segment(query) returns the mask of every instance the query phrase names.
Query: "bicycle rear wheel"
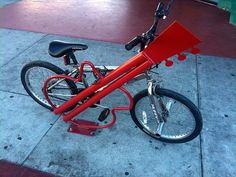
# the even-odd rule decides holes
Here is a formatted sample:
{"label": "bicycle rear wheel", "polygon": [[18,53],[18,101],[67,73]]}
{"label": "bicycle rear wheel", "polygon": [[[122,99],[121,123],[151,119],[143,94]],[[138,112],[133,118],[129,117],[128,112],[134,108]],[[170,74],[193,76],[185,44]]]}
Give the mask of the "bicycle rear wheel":
{"label": "bicycle rear wheel", "polygon": [[[27,64],[22,68],[21,73],[21,80],[24,87],[27,93],[38,103],[44,107],[52,111],[53,109],[47,101],[44,96],[43,91],[44,82],[51,76],[57,74],[66,74],[65,71],[58,67],[48,62],[44,61],[34,61]],[[65,79],[54,87],[48,92],[49,97],[53,104],[57,107],[64,103],[66,101],[73,97],[73,95],[74,95],[78,94],[78,90],[77,87],[73,81],[67,80]],[[48,86],[52,85],[58,81],[60,79],[53,79],[49,82]],[[75,107],[72,107],[67,110],[68,111],[74,108]]]}
{"label": "bicycle rear wheel", "polygon": [[[147,89],[140,92],[134,97],[134,105],[130,112],[133,120],[138,127],[147,134],[152,137],[156,139],[164,142],[173,143],[182,143],[187,142],[193,139],[198,136],[201,131],[202,127],[202,119],[201,114],[197,107],[188,99],[184,96],[173,91],[161,88],[155,88],[155,103],[158,113],[162,116],[167,114],[166,118],[166,122],[164,123],[163,128],[161,134],[156,134],[158,125],[149,101],[148,93]],[[166,107],[169,112],[164,111],[160,103]]]}

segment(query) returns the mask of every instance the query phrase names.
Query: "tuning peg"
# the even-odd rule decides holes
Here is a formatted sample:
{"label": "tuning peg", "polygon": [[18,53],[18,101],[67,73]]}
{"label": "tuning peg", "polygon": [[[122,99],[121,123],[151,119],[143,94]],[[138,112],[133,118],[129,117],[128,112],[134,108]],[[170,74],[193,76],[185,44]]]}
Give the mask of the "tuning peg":
{"label": "tuning peg", "polygon": [[172,66],[174,62],[167,59],[165,60],[165,64],[167,67],[171,67]]}
{"label": "tuning peg", "polygon": [[200,49],[196,48],[192,48],[191,52],[192,54],[196,54],[200,53]]}
{"label": "tuning peg", "polygon": [[184,54],[178,54],[178,60],[181,61],[185,60],[186,59],[186,55]]}

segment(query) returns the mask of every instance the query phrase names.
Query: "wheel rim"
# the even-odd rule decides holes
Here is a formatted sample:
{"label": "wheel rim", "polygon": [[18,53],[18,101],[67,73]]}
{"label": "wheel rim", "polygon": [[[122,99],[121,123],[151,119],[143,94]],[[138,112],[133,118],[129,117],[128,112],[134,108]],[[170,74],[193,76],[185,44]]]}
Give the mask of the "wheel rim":
{"label": "wheel rim", "polygon": [[[195,129],[196,125],[196,123],[192,113],[191,112],[189,108],[177,100],[169,97],[164,96],[157,98],[156,96],[155,99],[155,103],[157,110],[161,116],[163,112],[160,107],[158,103],[159,103],[159,99],[163,100],[164,105],[167,105],[171,103],[171,106],[169,111],[169,115],[167,118],[167,122],[164,124],[162,133],[161,133],[160,137],[166,139],[173,140],[177,140],[185,138],[191,135]],[[158,125],[151,108],[150,102],[148,96],[145,96],[138,101],[136,105],[135,112],[136,117],[138,122],[142,126],[144,131],[158,138],[159,136],[156,135],[156,132]]]}
{"label": "wheel rim", "polygon": [[[47,101],[44,96],[43,91],[44,82],[51,76],[56,74],[56,73],[46,68],[42,67],[32,67],[26,71],[25,77],[26,85],[30,93],[39,101],[49,107],[51,107],[49,103]],[[71,95],[71,91],[66,81],[62,81],[58,86],[61,86],[65,88],[66,89],[59,89],[55,87],[50,91],[53,93],[68,95]],[[57,98],[54,97],[56,96],[49,96],[49,97],[53,104],[57,107],[63,103],[71,97],[70,97],[65,100],[61,100]],[[54,79],[49,82],[57,82]]]}

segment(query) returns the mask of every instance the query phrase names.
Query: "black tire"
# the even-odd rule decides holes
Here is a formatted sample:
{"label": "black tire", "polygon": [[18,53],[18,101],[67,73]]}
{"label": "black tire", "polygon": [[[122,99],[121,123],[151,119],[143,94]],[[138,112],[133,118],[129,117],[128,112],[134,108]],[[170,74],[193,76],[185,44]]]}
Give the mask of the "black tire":
{"label": "black tire", "polygon": [[[199,110],[189,99],[182,95],[173,91],[166,89],[156,87],[155,90],[155,94],[161,97],[165,96],[166,97],[171,98],[178,101],[181,105],[185,105],[185,109],[189,110],[190,116],[192,113],[192,116],[195,122],[195,128],[193,128],[193,132],[192,130],[189,135],[181,138],[175,138],[177,139],[172,138],[168,138],[160,136],[158,136],[150,131],[142,125],[137,117],[136,113],[137,105],[138,102],[145,97],[148,97],[148,90],[146,89],[139,92],[139,93],[134,96],[134,104],[132,109],[130,110],[131,116],[136,125],[144,132],[150,136],[160,141],[170,143],[184,143],[189,141],[193,139],[199,135],[201,131],[202,127],[202,118],[201,114]],[[165,123],[168,124],[168,122]],[[140,108],[143,109],[145,108]]]}
{"label": "black tire", "polygon": [[[28,80],[27,82],[27,73],[33,68],[42,68],[52,72],[53,76],[55,74],[65,74],[65,71],[58,67],[48,62],[39,60],[37,61],[33,61],[27,64],[22,68],[21,73],[21,81],[27,93],[38,103],[42,106],[52,111],[53,111],[53,108],[48,104],[46,100],[42,98],[42,100],[38,98],[37,97],[35,93],[30,89],[28,85],[30,84]],[[70,89],[71,94],[78,94],[78,90],[74,82],[69,80],[65,80],[66,83]],[[66,110],[68,111],[74,108],[74,106]],[[43,84],[41,84],[41,88],[38,88],[42,90]],[[44,83],[45,81],[45,80],[43,81],[39,81],[40,84],[40,82]]]}

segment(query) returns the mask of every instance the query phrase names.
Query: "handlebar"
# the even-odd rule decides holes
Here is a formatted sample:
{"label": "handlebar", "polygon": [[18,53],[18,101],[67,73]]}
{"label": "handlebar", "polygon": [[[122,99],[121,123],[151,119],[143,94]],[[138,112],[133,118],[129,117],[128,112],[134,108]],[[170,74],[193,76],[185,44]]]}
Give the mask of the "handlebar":
{"label": "handlebar", "polygon": [[[165,4],[162,2],[159,3],[157,7],[155,12],[154,21],[150,29],[145,33],[134,38],[124,46],[126,50],[130,50],[134,47],[141,43],[142,44],[144,44],[140,46],[144,46],[148,43],[146,42],[152,42],[154,39],[158,23],[159,19],[164,19],[168,16],[169,12],[169,10],[174,0],[169,0],[169,2],[165,9]],[[142,48],[141,49],[142,51]]]}
{"label": "handlebar", "polygon": [[129,42],[125,45],[125,49],[129,51],[130,50],[141,42],[142,37],[140,36],[138,36],[134,38]]}

